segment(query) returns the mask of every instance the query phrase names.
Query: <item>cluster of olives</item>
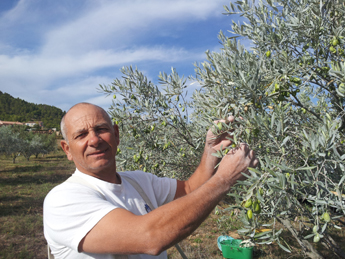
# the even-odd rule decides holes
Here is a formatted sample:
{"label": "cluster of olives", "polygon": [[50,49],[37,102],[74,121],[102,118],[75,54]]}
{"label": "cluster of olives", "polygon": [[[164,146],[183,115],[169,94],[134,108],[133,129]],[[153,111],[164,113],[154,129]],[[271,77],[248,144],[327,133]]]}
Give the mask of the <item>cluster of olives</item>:
{"label": "cluster of olives", "polygon": [[[261,208],[260,201],[256,198],[249,198],[248,200],[244,200],[242,203],[242,207],[243,206],[246,208],[248,208],[247,213],[247,217],[250,221],[253,217],[253,213],[258,215],[259,214],[261,213]],[[261,188],[259,189],[260,195],[263,195],[263,191]]]}
{"label": "cluster of olives", "polygon": [[[315,243],[319,242],[321,237],[319,233],[318,232],[319,228],[316,224],[313,228],[313,233],[315,233],[313,240]],[[328,223],[329,221],[330,223],[331,219],[329,214],[327,211],[323,213],[320,219],[323,220]]]}

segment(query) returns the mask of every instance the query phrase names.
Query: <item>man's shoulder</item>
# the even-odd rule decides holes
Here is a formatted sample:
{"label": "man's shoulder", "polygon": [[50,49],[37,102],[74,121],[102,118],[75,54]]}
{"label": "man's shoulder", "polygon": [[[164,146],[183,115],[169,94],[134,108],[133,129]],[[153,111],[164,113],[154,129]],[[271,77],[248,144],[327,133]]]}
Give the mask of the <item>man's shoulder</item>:
{"label": "man's shoulder", "polygon": [[64,181],[49,191],[49,192],[46,196],[44,201],[45,203],[53,201],[54,203],[58,201],[64,202],[68,201],[72,201],[75,197],[77,198],[84,195],[99,195],[97,191],[85,185],[71,182]]}
{"label": "man's shoulder", "polygon": [[173,179],[165,177],[160,177],[151,173],[145,172],[138,170],[136,171],[130,171],[118,172],[120,175],[126,177],[130,178],[138,183],[139,185],[144,186],[148,186],[167,185],[174,184],[175,181],[176,183],[176,179]]}
{"label": "man's shoulder", "polygon": [[127,177],[132,179],[139,183],[139,184],[145,182],[153,182],[163,178],[157,176],[151,173],[146,172],[138,170],[134,171],[130,171],[118,172],[120,175],[121,176]]}
{"label": "man's shoulder", "polygon": [[118,172],[119,175],[122,176],[128,177],[133,179],[134,178],[145,178],[150,177],[148,176],[152,174],[146,173],[145,172],[138,170],[134,170],[136,171],[128,171]]}

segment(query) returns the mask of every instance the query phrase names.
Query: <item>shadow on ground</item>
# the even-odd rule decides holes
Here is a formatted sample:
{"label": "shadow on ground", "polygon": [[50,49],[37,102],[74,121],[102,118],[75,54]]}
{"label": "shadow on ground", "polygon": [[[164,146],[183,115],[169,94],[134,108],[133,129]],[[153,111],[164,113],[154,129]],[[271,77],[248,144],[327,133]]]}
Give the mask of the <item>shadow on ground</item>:
{"label": "shadow on ground", "polygon": [[59,169],[59,171],[65,170],[66,172],[65,174],[61,173],[51,174],[49,175],[45,174],[23,175],[16,175],[12,177],[4,178],[1,181],[1,185],[6,186],[7,185],[15,186],[19,185],[40,184],[51,183],[53,184],[60,183],[67,179],[73,172],[69,167],[64,167]]}

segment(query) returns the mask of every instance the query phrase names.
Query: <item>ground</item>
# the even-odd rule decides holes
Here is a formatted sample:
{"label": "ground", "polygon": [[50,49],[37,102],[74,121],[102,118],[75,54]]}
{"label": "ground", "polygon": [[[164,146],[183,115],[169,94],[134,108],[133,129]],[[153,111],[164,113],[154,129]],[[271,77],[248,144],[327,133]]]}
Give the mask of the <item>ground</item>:
{"label": "ground", "polygon": [[[12,164],[12,160],[0,156],[0,258],[5,259],[34,259],[47,258],[46,249],[46,242],[43,235],[42,216],[42,206],[45,195],[55,186],[68,178],[74,172],[74,167],[73,163],[67,160],[65,155],[60,151],[36,159],[32,157],[29,162],[20,157],[16,160],[16,164]],[[241,228],[241,222],[234,217],[230,217],[229,212],[222,210],[227,207],[230,201],[228,199],[224,199],[196,231],[179,244],[189,259],[216,258],[214,259],[223,258],[222,254],[217,245],[217,238],[222,235],[228,235],[234,238],[241,238],[237,233],[237,229]],[[255,247],[253,258],[267,259],[280,258],[302,258],[300,249],[288,232],[284,231],[284,238],[292,249],[292,253],[289,254],[283,251],[276,245],[263,245]],[[334,239],[340,244],[344,245],[345,227],[334,233]],[[182,258],[174,247],[168,250],[169,259],[178,259]],[[319,245],[317,249],[321,249],[327,259],[333,256]]]}

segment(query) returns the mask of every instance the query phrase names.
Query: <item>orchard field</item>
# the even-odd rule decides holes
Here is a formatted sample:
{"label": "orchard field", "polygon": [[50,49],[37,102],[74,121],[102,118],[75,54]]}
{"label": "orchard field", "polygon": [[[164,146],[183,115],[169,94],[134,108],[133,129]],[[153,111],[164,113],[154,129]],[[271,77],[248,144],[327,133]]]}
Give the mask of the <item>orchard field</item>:
{"label": "orchard field", "polygon": [[[43,157],[33,158],[29,161],[22,157],[17,158],[17,164],[13,164],[11,158],[0,157],[0,259],[42,259],[46,258],[46,243],[43,235],[42,216],[42,203],[45,196],[51,188],[68,178],[70,174],[74,171],[74,165],[69,161],[61,150]],[[194,233],[183,241],[180,244],[189,259],[210,258],[223,258],[216,242],[218,236],[226,234],[237,238],[241,238],[236,231],[244,225],[235,217],[230,217],[230,212],[225,210],[232,202],[232,198],[226,198]],[[283,235],[289,243],[292,249],[292,253],[288,254],[280,249],[277,244],[257,246],[254,254],[254,258],[270,259],[277,258],[301,258],[299,247],[289,235],[288,231],[284,231]],[[345,228],[334,232],[334,238],[339,241],[345,238]],[[170,259],[177,259],[181,258],[176,249],[172,248],[167,251]],[[326,257],[328,256],[327,250],[320,247]]]}

